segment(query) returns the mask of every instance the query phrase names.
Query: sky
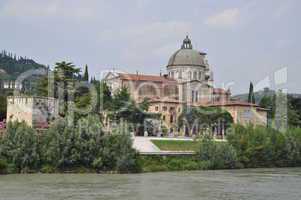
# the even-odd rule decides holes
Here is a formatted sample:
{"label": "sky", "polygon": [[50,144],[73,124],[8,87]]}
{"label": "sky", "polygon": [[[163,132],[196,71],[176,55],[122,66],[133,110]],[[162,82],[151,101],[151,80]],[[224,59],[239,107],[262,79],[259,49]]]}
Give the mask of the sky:
{"label": "sky", "polygon": [[53,66],[55,62],[66,60],[72,62],[77,66],[82,67],[87,63],[91,76],[98,76],[105,71],[114,69],[132,73],[158,74],[165,71],[169,57],[180,47],[185,36],[189,35],[195,49],[206,52],[209,63],[214,75],[215,87],[231,88],[233,94],[243,93],[248,91],[250,80],[254,83],[256,91],[266,87],[270,87],[275,89],[286,88],[288,92],[301,93],[301,61],[300,57],[301,49],[300,44],[301,26],[301,1],[297,0],[165,0],[31,0],[0,0],[0,48],[24,56],[30,57],[42,64]]}

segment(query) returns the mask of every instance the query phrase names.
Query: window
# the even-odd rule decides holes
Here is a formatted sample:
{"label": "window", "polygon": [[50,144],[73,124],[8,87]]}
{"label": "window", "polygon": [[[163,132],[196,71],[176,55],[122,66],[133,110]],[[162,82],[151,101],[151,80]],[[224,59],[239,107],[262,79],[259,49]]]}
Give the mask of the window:
{"label": "window", "polygon": [[173,117],[174,116],[170,115],[170,123],[173,123]]}
{"label": "window", "polygon": [[191,80],[191,72],[189,71],[188,75],[190,80]]}
{"label": "window", "polygon": [[198,91],[196,91],[195,94],[195,101],[198,102]]}
{"label": "window", "polygon": [[174,72],[171,72],[171,77],[174,78]]}
{"label": "window", "polygon": [[194,91],[192,91],[191,102],[194,102],[194,93],[195,95]]}
{"label": "window", "polygon": [[163,120],[164,122],[165,120],[165,116],[164,114],[162,118]]}
{"label": "window", "polygon": [[202,75],[200,71],[199,74],[199,80],[202,80]]}
{"label": "window", "polygon": [[159,109],[159,107],[157,105],[155,108],[155,111],[158,111]]}
{"label": "window", "polygon": [[181,79],[182,79],[182,71],[180,69],[178,73],[178,78]]}
{"label": "window", "polygon": [[197,78],[197,72],[194,72],[193,75],[193,79],[196,80]]}
{"label": "window", "polygon": [[165,106],[163,106],[163,111],[167,111],[167,107]]}

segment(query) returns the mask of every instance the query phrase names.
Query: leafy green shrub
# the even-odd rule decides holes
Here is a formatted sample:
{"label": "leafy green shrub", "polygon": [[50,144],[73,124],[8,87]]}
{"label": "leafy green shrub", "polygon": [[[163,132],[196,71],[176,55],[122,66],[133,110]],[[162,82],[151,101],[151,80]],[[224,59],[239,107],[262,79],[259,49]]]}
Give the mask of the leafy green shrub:
{"label": "leafy green shrub", "polygon": [[126,172],[136,172],[141,171],[137,161],[137,152],[132,147],[132,141],[129,133],[121,133],[117,132],[111,135],[104,135],[98,116],[89,116],[80,119],[75,127],[71,126],[68,126],[68,121],[65,119],[61,119],[54,123],[43,137],[43,154],[42,152],[43,163],[62,170],[73,168],[78,168],[82,167],[87,168],[92,168],[98,171],[118,171],[123,173]]}
{"label": "leafy green shrub", "polygon": [[40,148],[37,135],[34,129],[28,126],[27,126],[25,122],[9,122],[5,135],[1,139],[0,144],[1,142],[0,149],[0,156],[6,159],[9,164],[13,164],[15,169],[20,172],[23,171],[29,171],[34,170],[38,168],[40,163]]}
{"label": "leafy green shrub", "polygon": [[0,158],[0,174],[6,174],[7,172],[7,167],[8,169],[7,162],[5,160],[1,160]]}
{"label": "leafy green shrub", "polygon": [[42,166],[42,167],[40,171],[43,173],[48,174],[55,173],[56,171],[56,170],[53,166],[49,165],[46,165]]}
{"label": "leafy green shrub", "polygon": [[246,127],[239,125],[235,125],[228,134],[227,139],[230,145],[232,145],[236,151],[239,160],[244,166],[249,167],[278,167],[301,166],[301,129],[290,129],[283,133],[273,129],[259,126],[255,127],[251,126]]}
{"label": "leafy green shrub", "polygon": [[212,140],[209,136],[205,136],[200,142],[200,149],[198,153],[199,158],[201,163],[201,168],[216,169],[232,169],[237,167],[238,165],[238,160],[237,155],[235,150],[232,146],[227,143],[221,142],[216,142]]}

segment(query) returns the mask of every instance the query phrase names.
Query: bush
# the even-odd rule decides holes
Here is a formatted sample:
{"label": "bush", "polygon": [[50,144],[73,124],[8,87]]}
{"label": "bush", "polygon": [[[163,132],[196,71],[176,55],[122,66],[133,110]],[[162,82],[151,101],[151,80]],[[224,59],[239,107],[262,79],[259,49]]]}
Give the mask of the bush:
{"label": "bush", "polygon": [[199,158],[201,163],[201,168],[210,169],[231,169],[235,168],[239,165],[237,155],[235,150],[230,144],[223,142],[216,142],[212,140],[209,136],[205,136],[200,142],[200,149],[198,153]]}
{"label": "bush", "polygon": [[61,118],[54,122],[46,132],[41,135],[37,135],[35,131],[24,123],[13,122],[9,124],[6,134],[0,140],[0,157],[5,159],[8,163],[8,172],[13,173],[30,173],[36,171],[40,171],[44,173],[52,173],[58,171],[67,171],[74,170],[83,172],[92,170],[100,171],[137,172],[141,171],[138,161],[138,154],[132,147],[132,141],[129,133],[117,133],[110,135],[104,135],[102,130],[100,121],[98,116],[87,116],[78,120],[75,126],[70,126],[66,118]]}
{"label": "bush", "polygon": [[0,174],[6,174],[7,172],[7,167],[8,169],[7,162],[5,160],[1,160],[0,158]]}
{"label": "bush", "polygon": [[171,156],[167,157],[161,156],[157,156],[153,155],[155,156],[139,156],[139,161],[143,172],[148,172],[169,171],[175,171],[192,170],[196,170],[200,169],[200,166],[198,160],[193,156]]}
{"label": "bush", "polygon": [[39,155],[40,148],[37,135],[34,129],[28,126],[27,126],[25,122],[9,122],[5,135],[1,138],[0,145],[0,156],[6,159],[9,164],[13,164],[15,169],[19,172],[24,171],[29,171],[37,169],[40,163],[40,153]]}
{"label": "bush", "polygon": [[273,129],[259,126],[255,127],[251,126],[245,127],[239,125],[235,125],[228,134],[227,139],[230,145],[232,145],[237,153],[238,158],[241,163],[247,167],[282,167],[301,166],[301,129],[290,129],[283,133]]}
{"label": "bush", "polygon": [[44,165],[44,167],[43,165],[40,171],[43,173],[48,174],[55,173],[56,171],[56,169],[52,166],[48,165]]}

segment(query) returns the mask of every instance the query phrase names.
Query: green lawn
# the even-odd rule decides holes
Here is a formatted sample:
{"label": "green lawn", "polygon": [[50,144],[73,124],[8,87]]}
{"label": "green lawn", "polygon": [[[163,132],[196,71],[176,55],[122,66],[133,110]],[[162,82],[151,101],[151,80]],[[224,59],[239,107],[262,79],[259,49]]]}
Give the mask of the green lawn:
{"label": "green lawn", "polygon": [[195,141],[190,141],[172,140],[151,140],[160,150],[165,151],[198,151],[199,147],[199,143]]}

